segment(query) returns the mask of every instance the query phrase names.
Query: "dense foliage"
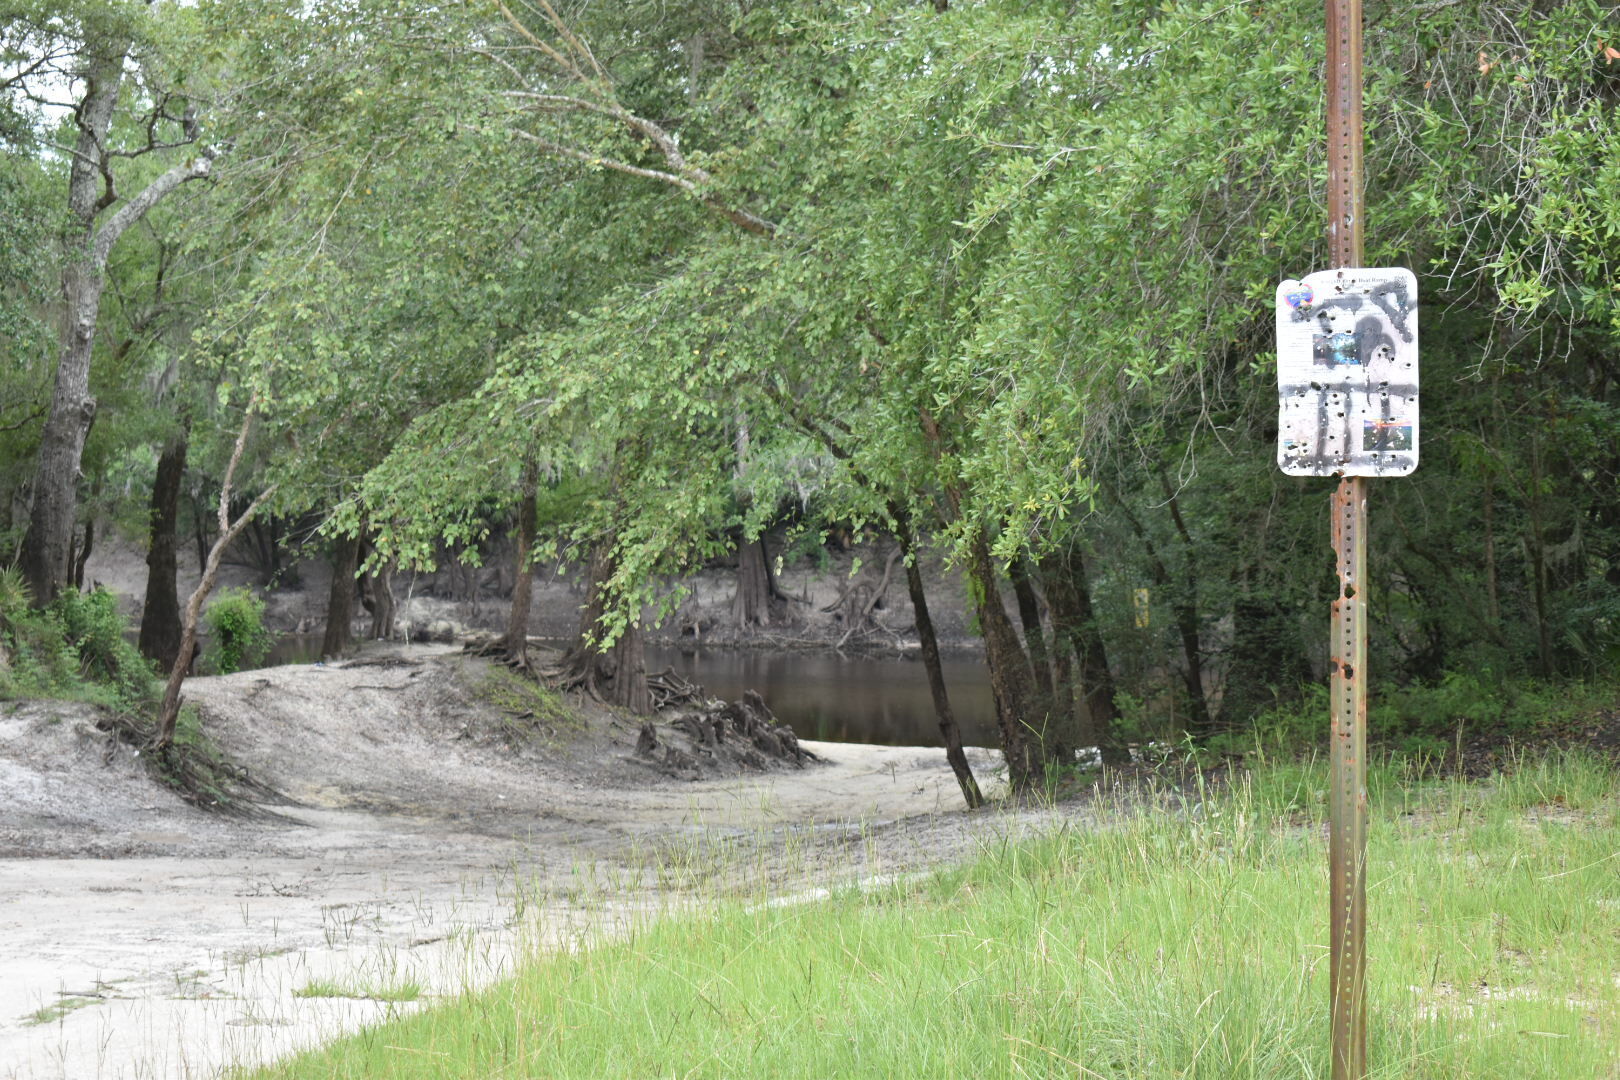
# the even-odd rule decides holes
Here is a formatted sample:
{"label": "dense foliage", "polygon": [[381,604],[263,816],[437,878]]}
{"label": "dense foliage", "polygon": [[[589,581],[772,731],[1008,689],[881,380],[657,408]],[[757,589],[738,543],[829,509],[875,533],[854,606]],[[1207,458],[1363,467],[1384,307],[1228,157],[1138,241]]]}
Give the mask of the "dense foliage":
{"label": "dense foliage", "polygon": [[[263,417],[246,459],[278,518],[365,540],[373,571],[472,550],[541,492],[540,549],[574,554],[593,574],[581,648],[603,650],[675,604],[669,577],[783,528],[800,535],[848,521],[941,545],[970,580],[1016,774],[1088,742],[1234,728],[1324,674],[1327,484],[1278,475],[1269,297],[1276,282],[1325,264],[1322,42],[1317,0],[863,5],[705,0],[695,4],[421,5],[407,0],[142,6],[102,0],[60,17],[17,9],[8,57],[1,217],[48,238],[57,227],[37,193],[64,182],[73,114],[38,106],[26,60],[51,47],[76,93],[109,19],[141,68],[108,136],[138,164],[155,128],[176,118],[217,157],[210,184],[180,188],[115,249],[91,382],[101,403],[78,492],[82,529],[108,514],[136,521],[161,452],[187,440],[197,534],[244,408]],[[1620,427],[1620,17],[1600,0],[1376,6],[1368,23],[1368,262],[1415,269],[1424,308],[1424,464],[1413,478],[1378,482],[1372,502],[1374,667],[1394,685],[1592,674],[1620,658]],[[33,286],[32,301],[0,307],[13,355],[0,389],[0,463],[30,461],[50,387],[40,344],[50,274],[70,263],[68,245],[13,243],[5,229],[0,278]],[[27,507],[26,469],[7,469],[6,506]]]}
{"label": "dense foliage", "polygon": [[0,698],[59,697],[85,700],[127,711],[148,707],[155,698],[156,684],[151,668],[125,636],[126,623],[118,611],[116,597],[101,588],[85,594],[65,592],[47,609],[35,609],[17,571],[0,572]]}
{"label": "dense foliage", "polygon": [[212,651],[211,666],[217,673],[226,674],[261,665],[274,639],[264,624],[264,602],[248,589],[227,589],[218,594],[207,611],[206,619],[211,635]]}

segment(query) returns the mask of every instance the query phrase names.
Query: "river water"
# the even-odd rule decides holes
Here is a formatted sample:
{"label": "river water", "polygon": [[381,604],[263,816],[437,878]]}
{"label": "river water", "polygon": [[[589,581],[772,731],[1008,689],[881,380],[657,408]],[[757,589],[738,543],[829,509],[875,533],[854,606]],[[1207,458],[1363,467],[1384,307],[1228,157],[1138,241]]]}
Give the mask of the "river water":
{"label": "river water", "polygon": [[[779,720],[790,724],[801,737],[820,740],[898,745],[943,746],[924,669],[919,659],[851,657],[828,651],[775,651],[755,649],[688,649],[649,646],[646,661],[649,674],[671,667],[685,678],[702,685],[709,696],[737,701],[747,689],[757,689]],[[992,699],[984,661],[975,654],[946,655],[942,660],[948,693],[965,745],[997,746]],[[306,663],[318,659],[321,635],[282,635],[267,660],[267,664]]]}
{"label": "river water", "polygon": [[[684,677],[703,685],[709,695],[735,701],[747,689],[757,689],[773,712],[802,737],[821,740],[903,745],[943,746],[924,667],[917,659],[852,657],[829,652],[706,649],[647,648],[647,666],[650,673],[672,667]],[[984,660],[972,654],[942,658],[948,694],[966,745],[996,746],[993,704]]]}

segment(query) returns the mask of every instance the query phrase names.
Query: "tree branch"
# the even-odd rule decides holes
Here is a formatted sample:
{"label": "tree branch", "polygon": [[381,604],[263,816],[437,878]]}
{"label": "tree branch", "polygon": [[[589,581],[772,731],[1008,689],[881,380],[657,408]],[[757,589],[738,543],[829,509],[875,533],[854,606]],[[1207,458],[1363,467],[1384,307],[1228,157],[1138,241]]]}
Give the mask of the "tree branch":
{"label": "tree branch", "polygon": [[118,209],[96,232],[93,247],[93,254],[97,266],[105,266],[112,247],[127,228],[138,221],[165,196],[185,182],[209,175],[216,152],[205,148],[198,157],[174,166],[153,180],[148,186]]}
{"label": "tree branch", "polygon": [[505,19],[516,32],[536,49],[551,59],[564,71],[583,81],[589,81],[574,63],[532,32],[516,17],[502,0],[497,0],[497,5]]}
{"label": "tree branch", "polygon": [[755,213],[700,190],[714,182],[709,172],[688,162],[681,150],[677,136],[656,122],[625,109],[614,96],[610,80],[586,44],[572,32],[548,0],[533,0],[544,18],[562,39],[567,52],[584,59],[595,75],[589,74],[574,60],[527,28],[502,0],[496,2],[504,18],[529,47],[548,57],[563,73],[585,88],[585,96],[544,92],[528,88],[533,85],[513,64],[485,49],[474,50],[505,68],[519,85],[518,89],[499,92],[501,96],[527,102],[544,111],[592,113],[615,121],[650,141],[666,162],[670,171],[650,169],[582,151],[515,127],[514,133],[552,153],[635,176],[653,179],[679,187],[740,228],[757,235],[776,235],[778,225]]}
{"label": "tree branch", "polygon": [[696,186],[693,181],[669,172],[641,167],[586,152],[575,148],[567,147],[518,128],[513,128],[513,134],[537,145],[551,153],[643,178],[656,179],[679,187],[689,192],[695,192]]}
{"label": "tree branch", "polygon": [[[230,494],[235,472],[241,460],[252,425],[254,402],[250,402],[244,418],[223,478],[218,513],[219,530],[222,536],[230,531],[229,512]],[[252,510],[243,516],[243,522],[251,516]],[[255,507],[265,497],[261,495],[260,500],[256,500]]]}

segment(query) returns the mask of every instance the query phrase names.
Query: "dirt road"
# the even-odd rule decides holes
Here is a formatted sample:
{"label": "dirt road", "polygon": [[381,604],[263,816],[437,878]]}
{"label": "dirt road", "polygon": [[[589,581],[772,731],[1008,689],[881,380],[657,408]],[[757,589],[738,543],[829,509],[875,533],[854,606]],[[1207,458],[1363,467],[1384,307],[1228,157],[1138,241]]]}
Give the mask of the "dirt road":
{"label": "dirt road", "polygon": [[[941,750],[806,743],[827,762],[810,768],[687,782],[669,778],[634,758],[635,728],[597,709],[582,724],[535,725],[518,738],[501,703],[500,672],[454,653],[420,648],[357,666],[275,668],[188,683],[210,737],[259,781],[289,799],[273,820],[242,820],[200,811],[151,781],[131,750],[109,742],[86,707],[34,703],[11,707],[0,727],[0,1078],[179,1078],[216,1076],[227,1065],[265,1060],[503,975],[526,951],[603,932],[716,889],[781,896],[852,876],[903,873],[958,857],[996,835],[1042,826],[1054,811],[965,814]],[[982,779],[995,772],[992,753],[971,752]]]}

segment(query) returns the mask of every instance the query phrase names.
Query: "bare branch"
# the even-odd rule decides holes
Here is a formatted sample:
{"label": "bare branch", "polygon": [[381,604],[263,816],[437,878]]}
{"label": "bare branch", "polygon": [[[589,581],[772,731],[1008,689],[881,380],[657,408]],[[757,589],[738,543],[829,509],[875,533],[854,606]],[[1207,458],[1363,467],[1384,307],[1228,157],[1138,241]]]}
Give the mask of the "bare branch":
{"label": "bare branch", "polygon": [[45,416],[48,408],[42,404],[36,407],[21,419],[17,421],[0,427],[0,432],[10,432],[24,427]]}
{"label": "bare branch", "polygon": [[[135,158],[156,151],[195,144],[199,136],[199,125],[197,120],[195,104],[188,101],[184,113],[179,117],[169,115],[165,109],[169,95],[165,95],[163,100],[147,116],[147,139],[145,145],[132,149],[111,149],[106,152],[107,157]],[[164,119],[181,124],[184,138],[170,142],[159,142],[156,130],[157,124]]]}
{"label": "bare branch", "polygon": [[0,89],[9,90],[22,84],[32,75],[67,53],[59,53],[47,51],[39,56],[33,63],[0,81]]}
{"label": "bare branch", "polygon": [[[240,462],[251,429],[256,402],[250,402],[245,415],[223,478],[219,503],[218,516],[219,529],[222,536],[230,532],[229,510],[230,496],[235,472]],[[243,517],[239,525],[252,515],[251,508]],[[261,494],[260,501],[265,497]]]}
{"label": "bare branch", "polygon": [[605,84],[610,81],[606,73],[602,68],[587,45],[572,32],[555,10],[549,0],[536,0],[545,15],[572,50],[584,56],[600,80]]}
{"label": "bare branch", "polygon": [[93,255],[98,266],[104,266],[113,246],[125,230],[140,219],[167,194],[187,181],[207,176],[211,169],[215,151],[206,148],[198,157],[174,166],[153,180],[147,187],[117,210],[97,231],[94,238]]}
{"label": "bare branch", "polygon": [[512,133],[554,154],[631,175],[656,180],[682,189],[745,231],[759,235],[774,235],[779,230],[774,222],[702,190],[714,182],[710,173],[686,160],[677,136],[656,122],[624,108],[614,96],[607,73],[600,67],[587,45],[573,33],[548,0],[532,0],[535,7],[565,43],[566,49],[587,61],[595,76],[587,75],[578,63],[538,36],[515,16],[504,0],[496,2],[505,19],[521,37],[584,87],[584,94],[563,94],[529,89],[531,84],[513,64],[485,49],[474,50],[507,70],[521,88],[500,92],[500,96],[528,103],[537,111],[589,113],[615,121],[651,142],[670,168],[666,170],[652,169],[578,149],[515,127]]}
{"label": "bare branch", "polygon": [[689,192],[695,192],[696,185],[693,181],[669,172],[641,167],[566,146],[533,134],[522,129],[514,128],[513,134],[537,145],[549,152],[589,164],[640,177],[658,180],[681,188]]}
{"label": "bare branch", "polygon": [[536,49],[553,60],[561,69],[583,82],[590,81],[574,63],[532,32],[516,17],[502,0],[497,0],[497,6],[507,21],[519,35],[529,42]]}
{"label": "bare branch", "polygon": [[545,111],[579,111],[590,112],[623,121],[626,115],[621,108],[569,95],[552,94],[523,90],[500,91],[500,96],[535,102],[542,106],[552,106]]}

